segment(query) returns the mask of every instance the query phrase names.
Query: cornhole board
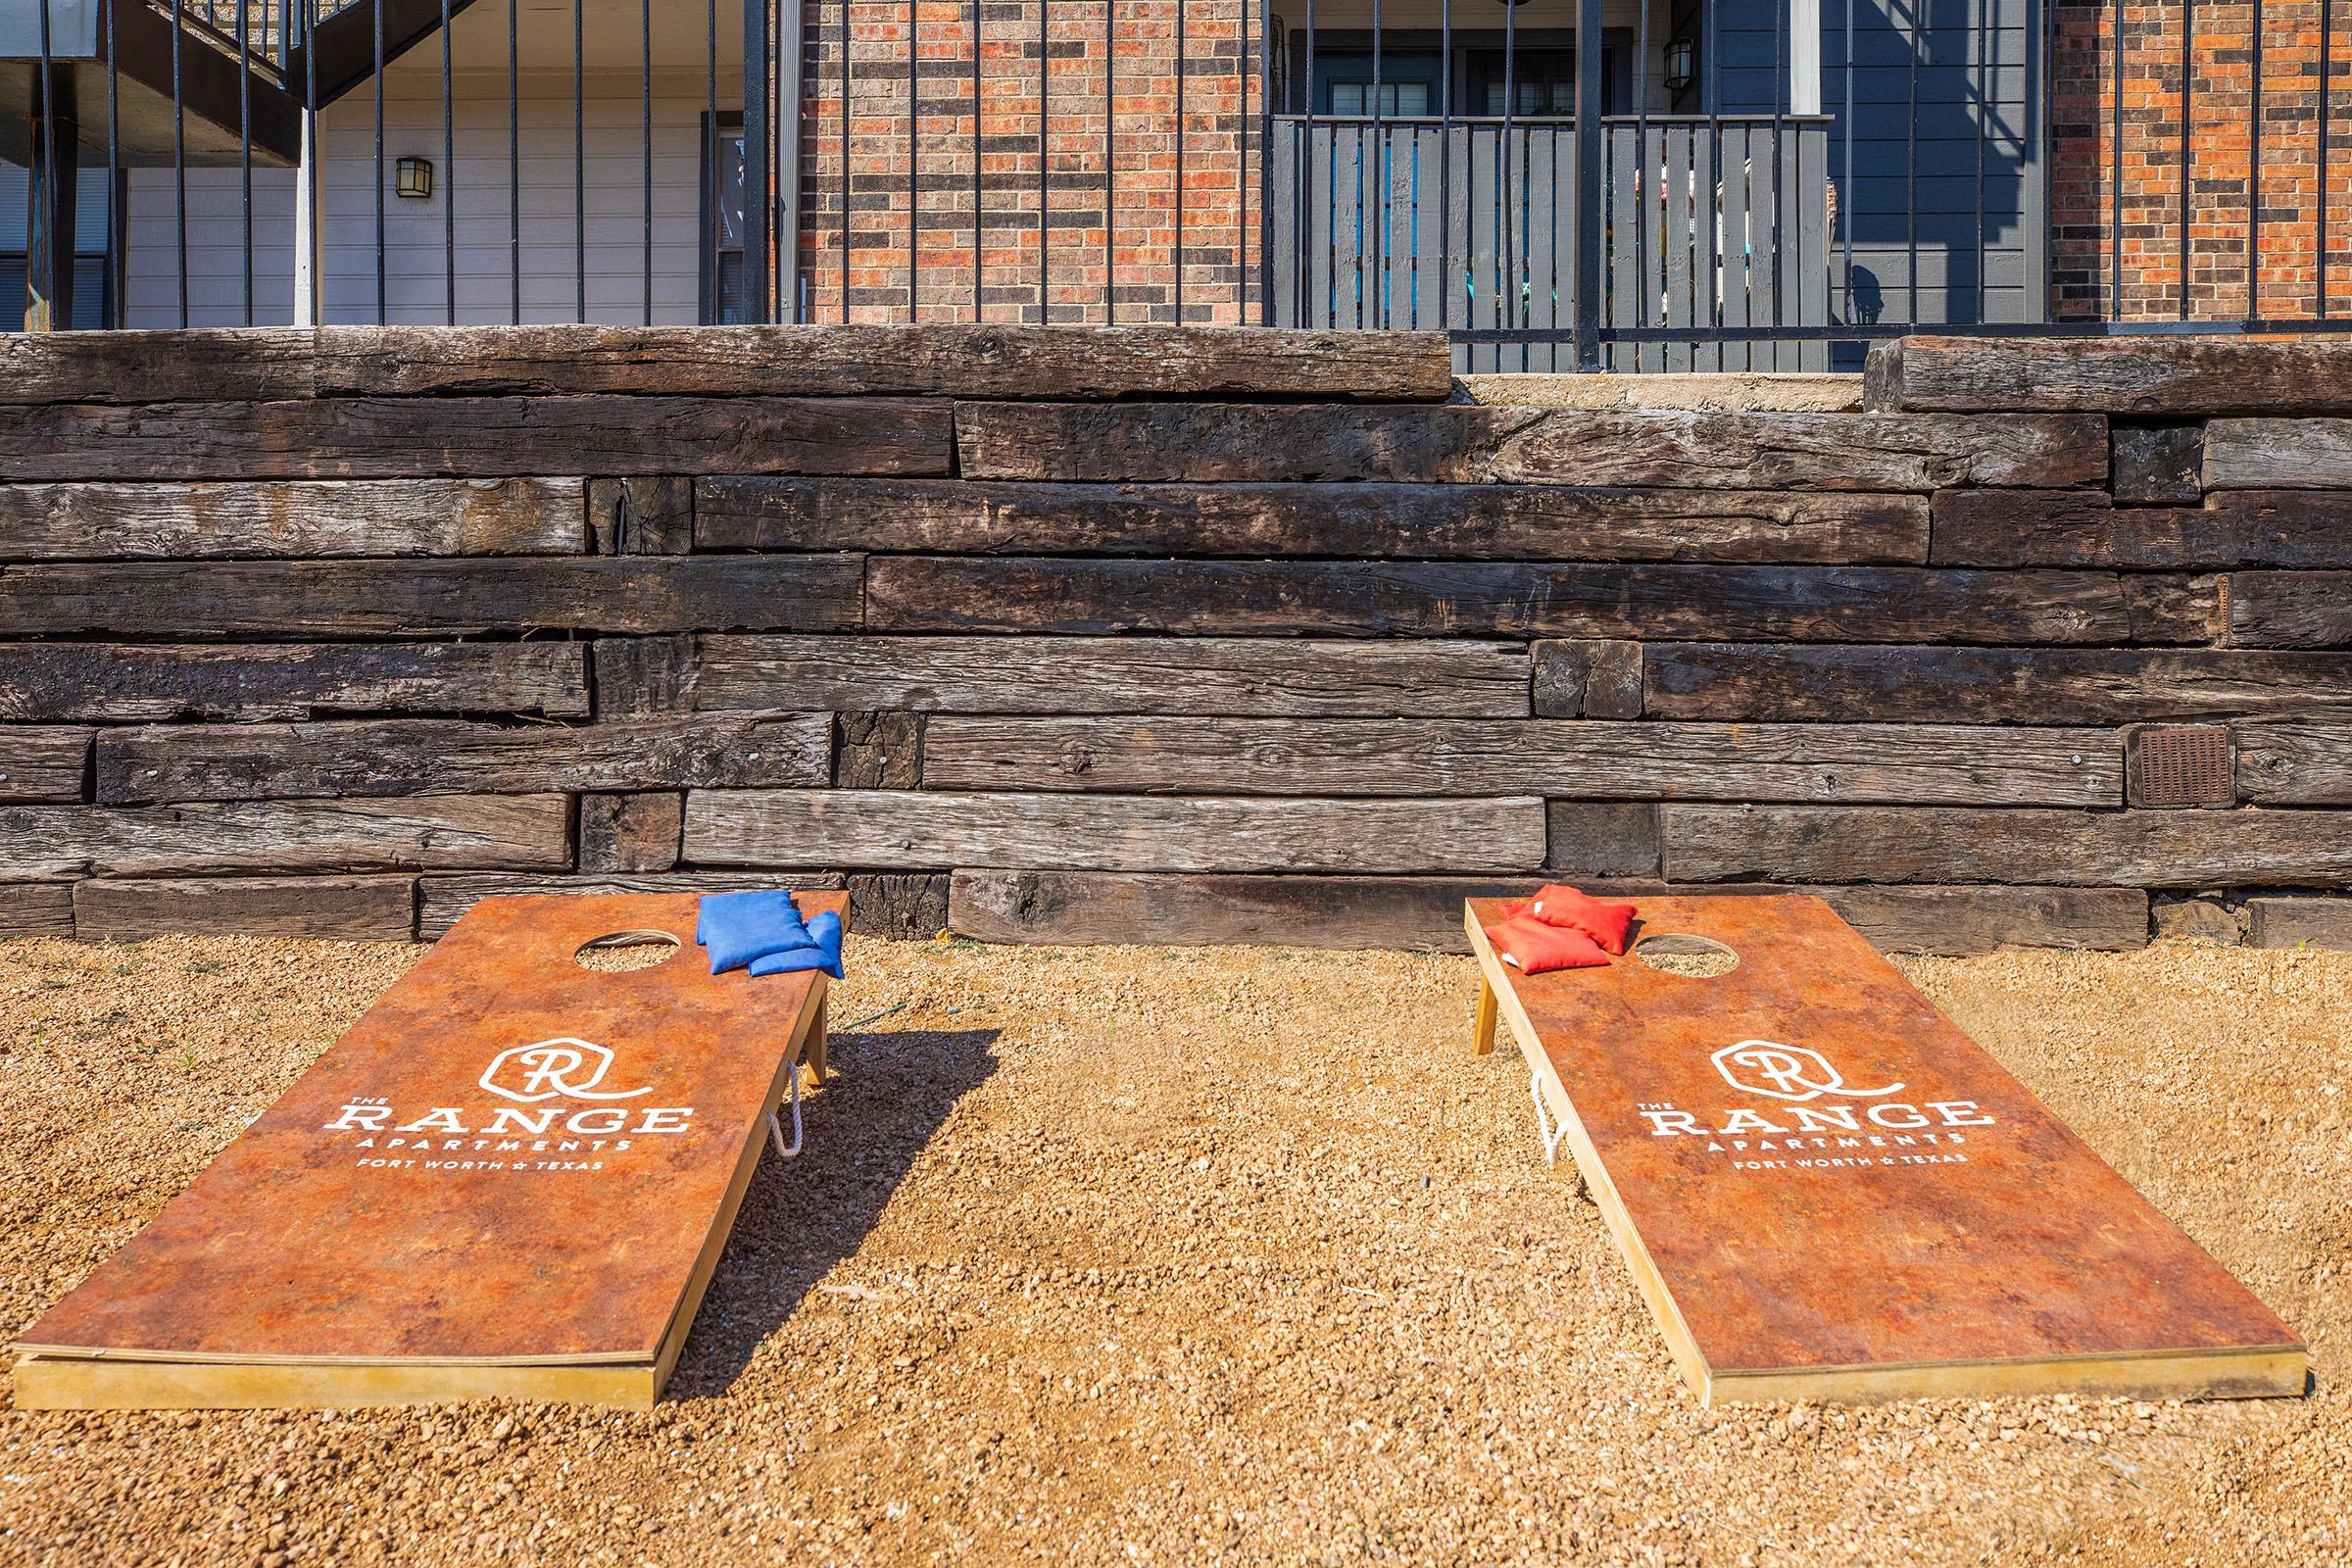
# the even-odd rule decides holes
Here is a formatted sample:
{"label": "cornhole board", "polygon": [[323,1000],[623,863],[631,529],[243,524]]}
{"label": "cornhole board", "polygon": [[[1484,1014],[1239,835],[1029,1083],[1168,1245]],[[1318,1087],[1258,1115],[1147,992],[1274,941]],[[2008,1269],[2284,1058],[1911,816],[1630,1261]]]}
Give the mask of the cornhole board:
{"label": "cornhole board", "polygon": [[[489,898],[480,903],[141,1232],[21,1338],[15,1402],[33,1409],[351,1406],[496,1396],[644,1407],[653,1403],[676,1360],[764,1146],[768,1113],[792,1093],[794,1071],[822,1076],[826,977],[709,975],[693,895]],[[668,960],[627,973],[591,971],[574,960],[583,944],[618,932],[666,932],[681,944]],[[838,893],[801,896],[803,912],[848,909]]]}
{"label": "cornhole board", "polygon": [[2300,1395],[2308,1353],[2296,1334],[2134,1190],[1816,897],[1642,899],[1635,943],[1685,935],[1731,950],[1739,966],[1712,979],[1661,972],[1629,956],[1606,967],[1524,975],[1500,962],[1482,929],[1503,918],[1504,900],[1470,900],[1465,923],[1483,972],[1474,1049],[1491,1051],[1498,1016],[1508,1023],[1686,1381],[1703,1401],[1812,1398],[1851,1401],[2065,1392],[2151,1398]]}

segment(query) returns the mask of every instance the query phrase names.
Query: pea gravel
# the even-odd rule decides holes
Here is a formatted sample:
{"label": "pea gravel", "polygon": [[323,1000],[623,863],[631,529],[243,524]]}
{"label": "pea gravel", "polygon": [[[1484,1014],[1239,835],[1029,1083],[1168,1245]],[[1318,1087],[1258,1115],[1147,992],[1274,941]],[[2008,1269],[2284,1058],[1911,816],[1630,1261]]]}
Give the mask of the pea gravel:
{"label": "pea gravel", "polygon": [[[853,941],[835,1019],[898,1010],[835,1037],[836,1081],[808,1103],[808,1152],[761,1169],[664,1404],[649,1415],[501,1404],[351,1413],[0,1414],[0,1564],[132,1564],[1264,1563],[1935,1564],[2330,1565],[2352,1560],[2352,1423],[2343,1392],[2352,1279],[2352,956],[2166,947],[2121,956],[2022,953],[1903,966],[2126,1174],[2311,1339],[2318,1377],[2309,1398],[2193,1405],[2065,1399],[1699,1409],[1683,1389],[1595,1212],[1542,1167],[1516,1054],[1465,1054],[1473,972],[1465,958],[1247,949],[1064,951]],[[133,947],[0,943],[0,1324],[13,1335],[125,1241],[421,951],[254,939],[168,939]]]}

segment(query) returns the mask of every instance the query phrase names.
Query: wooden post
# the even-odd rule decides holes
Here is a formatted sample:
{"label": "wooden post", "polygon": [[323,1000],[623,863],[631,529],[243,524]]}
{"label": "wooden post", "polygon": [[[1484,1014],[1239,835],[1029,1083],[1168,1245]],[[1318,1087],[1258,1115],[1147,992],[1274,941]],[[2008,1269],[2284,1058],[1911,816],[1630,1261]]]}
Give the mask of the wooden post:
{"label": "wooden post", "polygon": [[53,63],[35,71],[35,88],[30,116],[31,164],[27,187],[29,208],[24,330],[34,332],[65,330],[73,326],[75,216],[78,176],[78,135],[70,69]]}
{"label": "wooden post", "polygon": [[1498,1008],[1498,996],[1482,971],[1476,1004],[1472,1044],[1473,1054],[1481,1055],[1491,1054],[1494,1049],[1497,1024]]}

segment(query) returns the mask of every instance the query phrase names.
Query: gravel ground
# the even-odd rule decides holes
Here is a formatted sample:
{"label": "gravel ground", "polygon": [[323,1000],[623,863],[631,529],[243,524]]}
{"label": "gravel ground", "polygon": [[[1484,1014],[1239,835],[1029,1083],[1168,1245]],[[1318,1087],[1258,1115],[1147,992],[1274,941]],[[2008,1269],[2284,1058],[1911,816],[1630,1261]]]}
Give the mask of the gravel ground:
{"label": "gravel ground", "polygon": [[[2342,1564],[2352,1557],[2352,1424],[2343,1388],[2352,1283],[2352,956],[2166,946],[2123,956],[2034,953],[1904,963],[1915,979],[2315,1345],[2317,1387],[2307,1399],[2187,1405],[2056,1399],[1698,1409],[1681,1386],[1595,1212],[1541,1167],[1516,1054],[1465,1054],[1473,970],[1466,958],[1244,950],[1024,950],[854,941],[836,1019],[897,1009],[835,1038],[839,1078],[809,1104],[808,1154],[762,1168],[663,1407],[645,1415],[495,1404],[379,1412],[70,1416],[0,1409],[0,1562],[74,1564],[911,1562],[1587,1562],[1616,1564]],[[177,938],[130,948],[0,943],[0,1315],[13,1335],[125,1239],[416,957],[416,949]]]}

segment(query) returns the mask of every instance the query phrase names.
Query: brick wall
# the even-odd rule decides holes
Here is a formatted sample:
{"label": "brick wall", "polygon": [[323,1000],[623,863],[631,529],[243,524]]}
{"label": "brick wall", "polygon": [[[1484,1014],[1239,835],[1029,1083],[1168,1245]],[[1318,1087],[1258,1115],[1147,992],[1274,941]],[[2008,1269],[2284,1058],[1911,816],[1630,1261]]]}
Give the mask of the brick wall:
{"label": "brick wall", "polygon": [[1811,887],[1885,946],[1964,953],[2010,942],[2127,948],[2183,922],[2267,941],[2352,940],[2352,345],[1911,342],[1875,359],[1871,414],[1612,412],[1451,404],[1446,343],[1428,335],[974,327],[331,329],[0,338],[0,930],[125,937],[172,929],[429,938],[486,891],[847,884],[865,931],[1023,939],[1451,946],[1463,897],[1556,875],[1622,889]]}
{"label": "brick wall", "polygon": [[[2061,317],[2113,313],[2132,319],[2179,318],[2183,308],[2182,223],[2187,236],[2186,306],[2196,318],[2303,318],[2319,314],[2319,229],[2324,193],[2330,298],[2338,315],[2352,309],[2352,10],[2335,6],[2329,67],[2334,86],[2328,169],[2319,168],[2322,0],[2264,0],[2258,37],[2252,0],[2139,0],[2122,9],[2122,182],[2114,177],[2118,6],[2063,0],[2055,6],[2052,202],[2053,308]],[[2193,19],[2187,68],[2188,168],[2185,213],[2182,188],[2183,16]],[[2258,81],[2262,135],[2253,139]],[[2248,228],[2258,189],[2259,224]],[[2248,256],[2258,257],[2249,294]]]}
{"label": "brick wall", "polygon": [[[800,257],[803,319],[826,322],[972,321],[976,305],[987,321],[1168,323],[1200,323],[1237,322],[1255,292],[1258,74],[1248,0],[809,0],[806,6]],[[978,17],[979,254],[974,258],[974,19]],[[848,29],[848,119],[844,126],[843,36]],[[850,225],[843,243],[844,170]],[[1177,247],[1180,169],[1183,244]]]}

